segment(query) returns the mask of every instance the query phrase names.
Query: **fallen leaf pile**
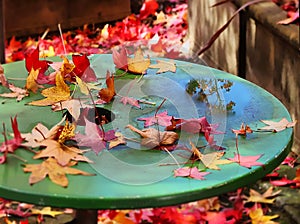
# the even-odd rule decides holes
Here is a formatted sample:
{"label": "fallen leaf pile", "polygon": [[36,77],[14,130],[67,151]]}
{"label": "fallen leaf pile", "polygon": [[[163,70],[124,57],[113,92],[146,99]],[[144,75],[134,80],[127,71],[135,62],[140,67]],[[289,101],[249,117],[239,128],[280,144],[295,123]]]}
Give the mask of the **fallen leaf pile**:
{"label": "fallen leaf pile", "polygon": [[[63,46],[59,35],[47,36],[43,38],[36,39],[30,38],[24,42],[19,41],[16,37],[12,37],[8,42],[6,49],[6,62],[11,62],[30,58],[27,68],[29,73],[32,67],[36,70],[40,68],[39,77],[43,79],[43,70],[47,67],[47,62],[43,60],[39,61],[38,65],[32,66],[32,63],[37,64],[38,58],[36,52],[40,52],[39,56],[40,58],[58,55],[80,52],[87,55],[94,54],[111,53],[113,48],[116,46],[131,42],[133,43],[139,40],[145,40],[149,49],[161,56],[165,56],[169,58],[185,57],[187,50],[182,47],[182,40],[185,40],[187,32],[187,5],[184,1],[179,4],[173,4],[171,9],[170,6],[164,11],[152,6],[157,1],[146,1],[154,3],[147,3],[151,9],[144,5],[141,11],[141,15],[130,15],[114,24],[107,24],[103,26],[90,28],[87,24],[80,30],[70,31],[63,33],[65,46]],[[80,63],[80,66],[76,65],[74,72],[80,77],[79,73],[84,71],[85,63]],[[128,64],[123,53],[122,54],[124,60],[120,60],[117,67],[125,69]],[[31,57],[25,56],[35,50],[38,44],[39,50],[35,52]],[[151,15],[155,16],[151,23],[149,20]],[[76,58],[72,60],[76,63]]]}

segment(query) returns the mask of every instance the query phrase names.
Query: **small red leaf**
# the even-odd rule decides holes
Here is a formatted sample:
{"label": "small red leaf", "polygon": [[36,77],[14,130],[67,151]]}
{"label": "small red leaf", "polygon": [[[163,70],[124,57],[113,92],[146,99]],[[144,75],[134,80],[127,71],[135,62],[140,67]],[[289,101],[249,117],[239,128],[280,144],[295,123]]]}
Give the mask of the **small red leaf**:
{"label": "small red leaf", "polygon": [[143,4],[141,9],[140,10],[140,18],[141,20],[145,19],[149,16],[152,15],[154,15],[159,6],[157,2],[155,1],[157,0],[145,0],[145,2]]}

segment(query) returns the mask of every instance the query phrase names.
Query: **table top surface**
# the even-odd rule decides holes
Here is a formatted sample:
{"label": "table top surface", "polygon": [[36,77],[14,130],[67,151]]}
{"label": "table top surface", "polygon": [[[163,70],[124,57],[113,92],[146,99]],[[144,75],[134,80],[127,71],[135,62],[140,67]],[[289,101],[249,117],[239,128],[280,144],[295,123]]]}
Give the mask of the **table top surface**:
{"label": "table top surface", "polygon": [[[86,156],[95,162],[92,164],[79,162],[76,168],[95,174],[95,176],[86,176],[68,175],[69,185],[65,188],[52,183],[48,178],[31,186],[28,181],[30,173],[23,173],[23,162],[11,156],[8,157],[7,163],[0,165],[0,197],[42,205],[88,209],[110,209],[154,207],[173,205],[210,197],[224,193],[252,183],[261,178],[278,166],[288,154],[292,143],[293,129],[287,129],[278,133],[266,132],[255,132],[245,137],[238,137],[238,145],[240,156],[264,154],[257,160],[265,165],[254,166],[250,169],[234,163],[219,166],[220,170],[205,170],[211,174],[205,176],[205,180],[198,180],[190,178],[174,177],[173,171],[177,166],[166,164],[174,162],[173,158],[166,152],[157,150],[144,150],[137,142],[127,141],[127,145],[120,146],[110,150],[104,150],[97,155],[89,151]],[[116,117],[110,124],[129,138],[137,137],[124,127],[130,123],[142,129],[144,123],[136,119],[140,117],[148,117],[155,112],[162,99],[167,99],[157,113],[167,111],[169,115],[186,119],[206,116],[210,123],[218,124],[219,134],[215,135],[216,142],[227,150],[224,158],[232,158],[236,152],[236,138],[231,129],[239,129],[242,123],[249,125],[253,130],[265,126],[260,120],[272,120],[277,121],[283,118],[292,119],[282,103],[265,90],[251,83],[236,76],[205,66],[182,61],[175,61],[177,68],[176,73],[168,72],[157,74],[155,69],[148,69],[147,73],[134,88],[131,87],[130,94],[156,103],[156,107],[144,104],[141,109],[121,104],[117,98],[112,104],[103,106],[111,108]],[[48,107],[40,107],[25,105],[31,101],[42,98],[40,94],[33,94],[19,102],[14,99],[0,98],[0,122],[6,124],[7,132],[11,131],[10,126],[10,118],[16,115],[21,133],[27,133],[39,122],[50,128],[61,120],[62,112],[54,112]],[[106,70],[115,71],[111,55],[94,55],[90,57],[91,66],[105,87]],[[6,77],[19,86],[24,86],[27,73],[23,61],[4,65]],[[186,92],[186,87],[191,80],[207,85],[213,92],[207,97],[208,103],[199,100],[197,94],[191,95]],[[128,91],[128,83],[133,79],[124,77],[115,79],[115,84],[118,94],[125,95]],[[178,144],[189,146],[190,139],[195,140],[196,146],[206,145],[202,134],[187,138],[181,137]],[[28,163],[37,163],[32,157],[32,153],[21,148],[16,150],[16,154],[27,160]],[[180,162],[188,160],[185,156],[181,155],[181,151],[173,150],[172,154]],[[235,105],[230,112],[223,109],[231,100]],[[223,84],[230,83],[230,90],[226,91]],[[0,142],[4,142],[4,137],[0,135]],[[5,90],[0,85],[0,93]]]}

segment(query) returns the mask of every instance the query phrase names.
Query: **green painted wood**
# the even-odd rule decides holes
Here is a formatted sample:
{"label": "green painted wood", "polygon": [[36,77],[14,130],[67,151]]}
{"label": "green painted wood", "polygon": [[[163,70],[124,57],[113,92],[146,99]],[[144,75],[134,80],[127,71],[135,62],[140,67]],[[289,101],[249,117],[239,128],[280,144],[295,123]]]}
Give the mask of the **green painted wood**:
{"label": "green painted wood", "polygon": [[[97,174],[91,177],[68,175],[69,185],[66,189],[56,185],[47,179],[31,186],[27,183],[29,175],[22,172],[22,162],[10,156],[7,163],[0,166],[0,197],[42,205],[83,209],[112,209],[154,207],[173,205],[210,197],[224,193],[252,183],[261,178],[278,166],[288,154],[292,144],[293,130],[288,129],[278,133],[254,133],[244,138],[239,138],[239,150],[241,155],[251,155],[264,154],[259,160],[265,166],[257,166],[248,169],[237,164],[220,165],[221,170],[207,170],[212,173],[208,175],[204,181],[178,177],[174,177],[172,172],[177,166],[161,166],[161,164],[175,162],[166,152],[154,150],[147,150],[137,143],[129,142],[127,146],[121,146],[109,151],[105,150],[97,156],[90,152],[87,156],[96,162],[93,164],[79,163],[77,168]],[[133,86],[129,93],[159,105],[163,98],[168,99],[159,111],[168,110],[169,114],[176,117],[191,118],[206,116],[210,122],[219,124],[219,130],[225,133],[215,136],[218,144],[226,148],[226,158],[232,157],[236,151],[235,144],[235,135],[231,132],[231,128],[238,129],[243,121],[254,129],[264,126],[259,120],[279,120],[284,117],[291,121],[290,115],[282,103],[269,93],[257,86],[245,80],[227,73],[204,66],[176,60],[177,68],[176,74],[169,72],[157,75],[154,69],[150,69],[139,84]],[[41,122],[50,128],[61,119],[62,113],[52,111],[47,107],[37,107],[25,105],[31,101],[42,97],[38,94],[32,94],[19,103],[12,99],[0,98],[0,121],[5,123],[10,132],[10,117],[17,115],[20,130],[24,133],[30,131],[36,123]],[[137,137],[124,127],[129,123],[142,129],[142,122],[136,120],[142,116],[146,117],[154,114],[156,107],[142,104],[142,109],[132,108],[119,102],[117,96],[113,103],[104,107],[111,109],[116,114],[116,119],[104,128],[117,128],[128,137]],[[200,82],[209,83],[211,89],[221,84],[221,80],[230,80],[233,84],[229,92],[220,89],[210,96],[208,105],[198,100],[196,95],[192,97],[184,91],[190,79],[196,79]],[[93,55],[91,59],[91,64],[102,84],[107,70],[114,71],[111,55]],[[23,61],[4,65],[5,73],[8,78],[23,79],[23,80],[9,80],[23,87],[27,74]],[[122,95],[126,95],[130,79],[124,78],[117,78],[116,83],[117,92]],[[17,149],[16,154],[28,160],[28,164],[40,162],[32,159],[32,153],[22,149]],[[229,101],[234,101],[236,105],[233,111],[228,112],[221,110]],[[186,161],[183,150],[175,150],[172,154],[180,161]],[[204,136],[191,136],[192,142],[198,142],[198,146],[205,144]],[[189,136],[182,134],[178,143],[188,146]],[[79,127],[76,131],[82,131],[84,127]],[[1,134],[0,142],[5,141]],[[0,93],[5,90],[0,86]]]}

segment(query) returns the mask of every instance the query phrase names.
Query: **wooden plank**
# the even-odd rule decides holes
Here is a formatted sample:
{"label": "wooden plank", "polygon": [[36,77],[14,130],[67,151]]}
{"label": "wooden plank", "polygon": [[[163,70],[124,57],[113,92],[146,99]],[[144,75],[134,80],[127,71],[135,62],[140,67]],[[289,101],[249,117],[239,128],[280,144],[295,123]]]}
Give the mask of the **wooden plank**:
{"label": "wooden plank", "polygon": [[12,0],[3,0],[5,3],[5,8],[6,16],[5,21],[7,37],[16,36],[25,36],[37,34],[42,34],[48,27],[52,31],[57,31],[57,24],[60,23],[63,29],[67,29],[79,27],[85,24],[95,24],[118,20],[123,18],[130,14],[130,0],[91,0],[87,1],[81,0],[47,0],[43,1],[29,0],[24,1]]}

